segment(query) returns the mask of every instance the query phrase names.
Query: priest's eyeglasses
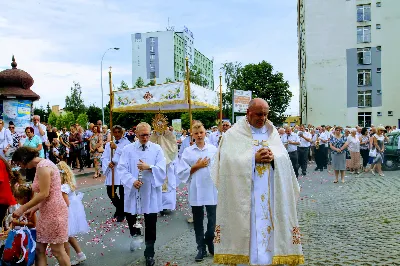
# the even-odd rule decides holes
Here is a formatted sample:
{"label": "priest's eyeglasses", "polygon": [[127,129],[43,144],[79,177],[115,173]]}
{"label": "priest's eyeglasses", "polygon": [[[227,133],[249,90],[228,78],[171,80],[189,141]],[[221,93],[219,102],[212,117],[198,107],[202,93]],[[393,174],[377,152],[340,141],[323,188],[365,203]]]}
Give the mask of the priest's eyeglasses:
{"label": "priest's eyeglasses", "polygon": [[140,137],[150,137],[151,134],[140,134],[142,135],[137,135]]}

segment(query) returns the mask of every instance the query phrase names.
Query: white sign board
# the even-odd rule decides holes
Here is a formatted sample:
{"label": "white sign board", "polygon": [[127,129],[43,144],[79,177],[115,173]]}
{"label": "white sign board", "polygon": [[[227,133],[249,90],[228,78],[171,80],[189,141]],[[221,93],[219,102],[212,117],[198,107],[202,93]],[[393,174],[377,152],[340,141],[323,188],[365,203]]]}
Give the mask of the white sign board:
{"label": "white sign board", "polygon": [[252,93],[251,91],[235,90],[234,91],[234,112],[239,113],[246,113],[247,111],[248,105],[250,101],[252,98]]}
{"label": "white sign board", "polygon": [[182,131],[182,123],[181,119],[173,119],[172,122],[172,127],[173,127],[175,131],[179,132]]}

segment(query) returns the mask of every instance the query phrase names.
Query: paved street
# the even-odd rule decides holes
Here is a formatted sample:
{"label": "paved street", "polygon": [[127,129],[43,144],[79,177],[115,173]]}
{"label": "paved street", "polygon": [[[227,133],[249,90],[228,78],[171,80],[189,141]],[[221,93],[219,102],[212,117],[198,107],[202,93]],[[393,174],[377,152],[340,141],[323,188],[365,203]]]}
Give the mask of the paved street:
{"label": "paved street", "polygon": [[[325,171],[323,173],[311,171],[310,175],[299,179],[302,188],[301,197],[298,204],[300,224],[303,236],[303,247],[306,259],[306,265],[400,265],[400,198],[397,194],[400,189],[400,172],[386,172],[386,177],[375,177],[370,174],[363,174],[358,177],[353,175],[347,175],[345,183],[333,184],[333,173]],[[123,266],[144,265],[143,251],[129,252],[129,237],[127,223],[118,224],[110,220],[112,209],[102,184],[102,179],[94,180],[89,176],[78,179],[81,187],[86,187],[80,190],[85,193],[84,200],[88,217],[92,230],[90,235],[79,238],[83,249],[88,256],[88,260],[83,265],[108,265]],[[186,220],[189,212],[185,197],[186,191],[183,187],[178,193],[179,209],[170,215],[163,217],[159,217],[156,259],[156,265],[200,265],[213,265],[211,256],[201,263],[195,263],[196,248],[192,226],[187,224]]]}

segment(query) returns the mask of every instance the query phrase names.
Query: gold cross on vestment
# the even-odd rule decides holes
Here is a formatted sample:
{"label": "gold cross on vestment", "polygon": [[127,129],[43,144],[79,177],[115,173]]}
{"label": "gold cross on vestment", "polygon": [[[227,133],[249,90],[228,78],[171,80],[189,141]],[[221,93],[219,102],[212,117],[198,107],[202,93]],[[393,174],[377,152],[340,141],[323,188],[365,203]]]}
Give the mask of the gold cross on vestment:
{"label": "gold cross on vestment", "polygon": [[260,145],[264,147],[268,147],[268,141],[264,140],[261,141],[257,140],[253,140],[253,142],[252,142],[254,146],[260,146]]}

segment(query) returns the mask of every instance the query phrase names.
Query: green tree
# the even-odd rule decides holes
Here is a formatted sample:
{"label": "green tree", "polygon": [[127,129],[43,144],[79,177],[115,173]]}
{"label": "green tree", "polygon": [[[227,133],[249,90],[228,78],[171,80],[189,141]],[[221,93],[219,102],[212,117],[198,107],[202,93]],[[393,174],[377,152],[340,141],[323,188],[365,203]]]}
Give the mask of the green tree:
{"label": "green tree", "polygon": [[80,113],[84,113],[86,112],[86,108],[84,104],[84,100],[82,98],[82,89],[79,83],[80,82],[74,82],[73,81],[74,85],[71,89],[71,95],[66,97],[65,102],[65,106],[64,110],[72,112],[76,118]]}
{"label": "green tree", "polygon": [[122,80],[120,86],[116,89],[119,91],[125,90],[129,90],[129,86],[127,84],[124,80]]}
{"label": "green tree", "polygon": [[49,104],[49,101],[46,107],[46,111],[47,121],[49,117],[51,112],[52,112],[52,110]]}
{"label": "green tree", "polygon": [[232,87],[236,85],[231,83],[240,75],[240,72],[242,68],[242,64],[239,62],[227,62],[229,63],[224,63],[221,69],[224,73],[224,77],[227,88],[225,93],[223,93],[223,114],[225,114],[225,117],[231,118],[232,116],[232,93],[234,89],[239,89],[241,88]]}
{"label": "green tree", "polygon": [[284,122],[285,118],[284,113],[289,105],[290,100],[292,96],[292,93],[289,89],[288,81],[284,80],[283,74],[279,72],[274,72],[272,65],[265,61],[260,62],[262,63],[254,64],[249,64],[245,66],[240,70],[240,74],[232,82],[232,88],[240,88],[241,90],[252,91],[252,98],[261,98],[266,100],[270,106],[268,118],[275,124],[280,124]]}
{"label": "green tree", "polygon": [[43,106],[38,107],[40,108],[35,107],[34,110],[34,115],[39,115],[40,117],[41,122],[47,122],[48,115],[47,117],[46,112],[46,111],[43,107]]}
{"label": "green tree", "polygon": [[144,80],[140,77],[139,76],[134,85],[134,87],[139,88],[141,88],[145,86]]}
{"label": "green tree", "polygon": [[89,116],[85,113],[82,113],[80,114],[79,114],[76,120],[76,124],[77,123],[83,127],[85,129],[87,128],[88,120],[89,122],[88,117]]}
{"label": "green tree", "polygon": [[[208,129],[215,125],[216,125],[216,121],[218,118],[218,112],[216,111],[201,111],[199,112],[193,112],[192,115],[192,119],[201,121],[206,129]],[[182,113],[180,117],[182,122],[182,128],[186,129],[190,129],[189,113],[185,112],[187,113]]]}
{"label": "green tree", "polygon": [[57,123],[58,117],[54,112],[50,112],[48,119],[48,123],[54,127],[55,126],[57,126]]}
{"label": "green tree", "polygon": [[65,127],[69,129],[71,125],[75,124],[76,122],[74,114],[70,111],[68,111],[63,114],[59,116],[58,117],[56,125],[57,125],[57,128],[60,128]]}
{"label": "green tree", "polygon": [[98,120],[102,120],[102,112],[101,108],[98,107],[93,104],[89,106],[86,112],[86,113],[88,117],[88,121],[92,123],[96,123]]}
{"label": "green tree", "polygon": [[174,81],[170,78],[166,78],[166,82],[164,83],[171,83]]}

